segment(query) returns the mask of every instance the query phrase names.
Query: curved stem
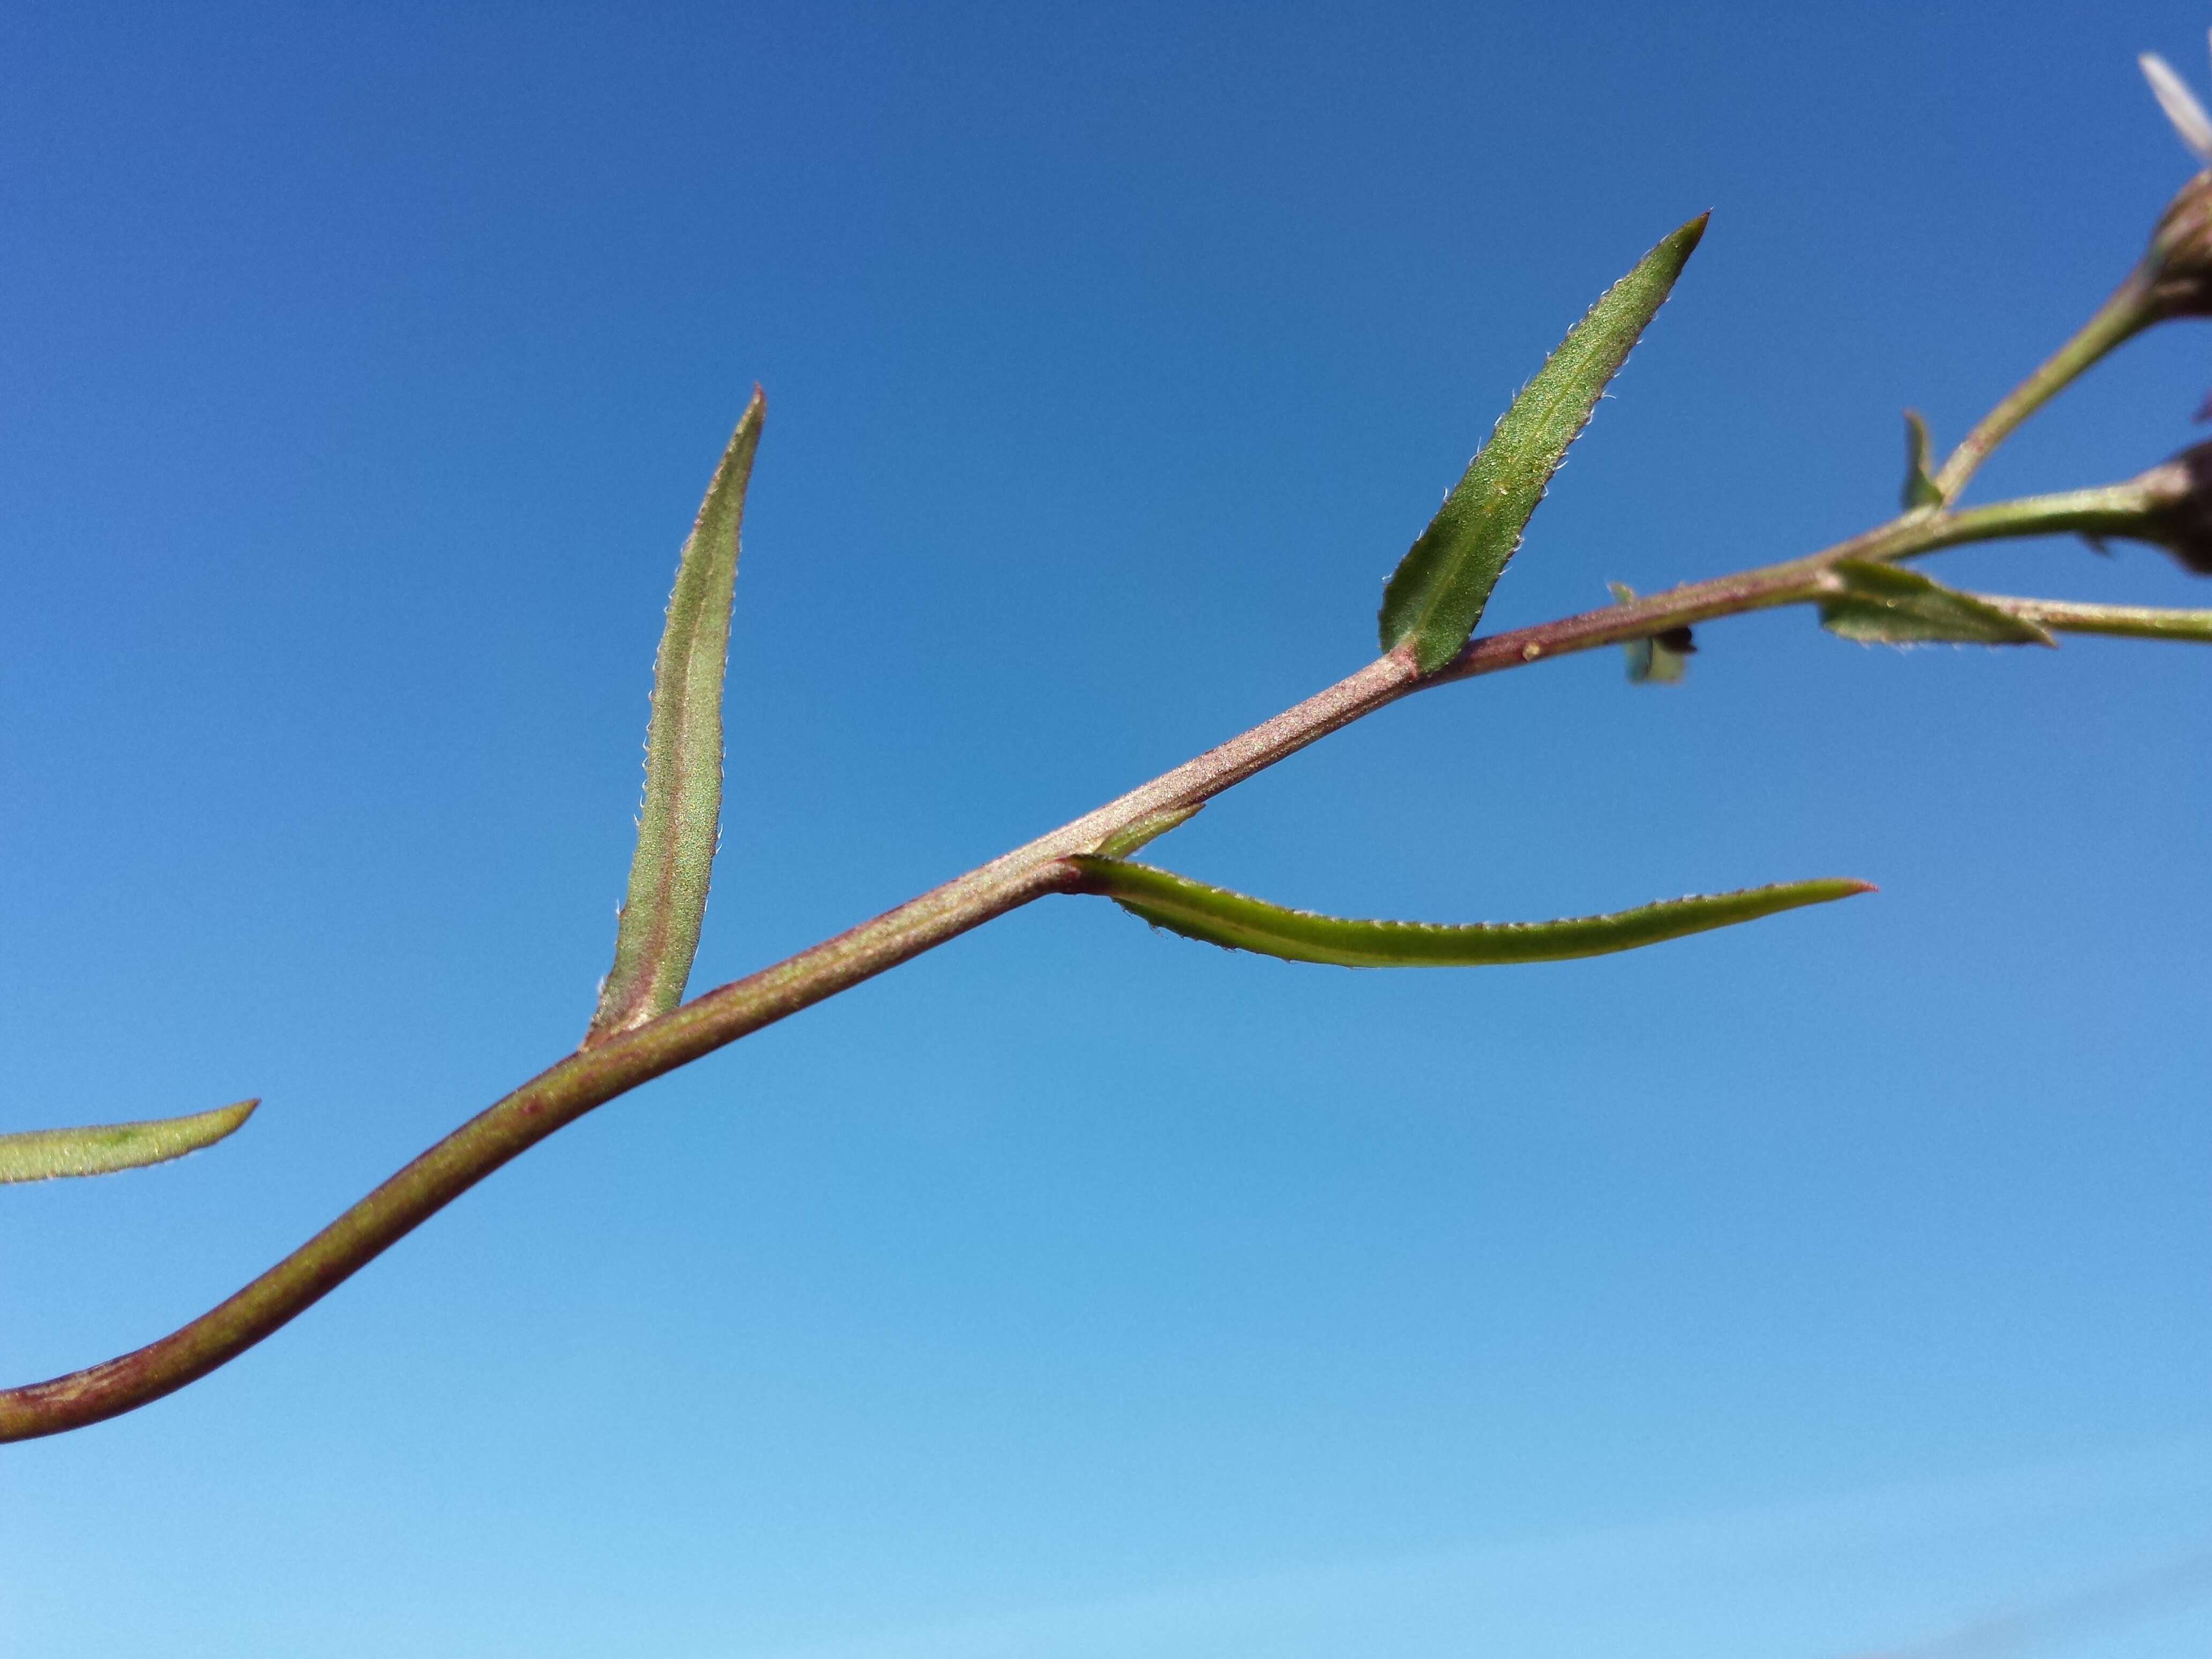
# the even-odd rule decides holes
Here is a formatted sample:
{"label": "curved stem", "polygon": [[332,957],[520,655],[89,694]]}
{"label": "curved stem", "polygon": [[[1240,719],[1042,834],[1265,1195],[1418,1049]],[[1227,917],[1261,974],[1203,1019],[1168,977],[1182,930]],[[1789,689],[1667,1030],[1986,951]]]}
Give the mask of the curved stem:
{"label": "curved stem", "polygon": [[1066,855],[1090,852],[1116,831],[1181,806],[1193,806],[1402,694],[1416,682],[1411,662],[1392,656],[1105,806],[862,925],[773,966],[698,997],[657,1019],[567,1058],[494,1104],[408,1164],[298,1249],[228,1299],[167,1337],[108,1362],[47,1381],[0,1391],[0,1443],[59,1433],[127,1412],[189,1384],[275,1332],[477,1182],[595,1107],[1048,893],[1069,890],[1079,878]]}
{"label": "curved stem", "polygon": [[568,1057],[486,1109],[398,1171],[297,1250],[220,1304],[167,1337],[113,1360],[54,1379],[0,1392],[0,1441],[20,1440],[81,1427],[143,1405],[196,1380],[276,1331],[464,1192],[538,1142],[605,1102],[982,922],[1073,882],[1073,870],[1044,857],[1009,867],[1012,855],[769,969],[720,988],[656,1020]]}
{"label": "curved stem", "polygon": [[1982,419],[1947,459],[1934,482],[1943,502],[1953,501],[1988,456],[2030,416],[2101,357],[2156,320],[2148,278],[2140,269],[2125,281],[2080,330]]}
{"label": "curved stem", "polygon": [[1899,558],[1998,537],[2140,526],[2142,490],[2125,485],[2007,502],[1956,514],[1918,511],[1809,556],[1474,641],[1437,672],[1421,677],[1408,655],[1389,655],[1287,711],[1066,825],[854,928],[560,1061],[488,1109],[408,1164],[276,1267],[176,1332],[120,1358],[51,1380],[0,1391],[0,1443],[54,1434],[125,1413],[191,1382],[272,1334],[477,1182],[592,1109],[1042,896],[1073,890],[1082,878],[1069,858],[1094,852],[1112,836],[1195,806],[1358,719],[1417,690],[1741,612],[1819,599],[1836,586],[1827,568],[1840,558]]}

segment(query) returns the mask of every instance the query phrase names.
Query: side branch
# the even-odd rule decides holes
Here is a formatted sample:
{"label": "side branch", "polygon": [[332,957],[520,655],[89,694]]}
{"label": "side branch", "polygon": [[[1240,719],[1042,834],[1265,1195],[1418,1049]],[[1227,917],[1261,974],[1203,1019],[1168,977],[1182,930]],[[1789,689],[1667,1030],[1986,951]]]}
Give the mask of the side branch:
{"label": "side branch", "polygon": [[2078,331],[1984,417],[1948,457],[1933,483],[1942,501],[1954,501],[1988,457],[2021,425],[2100,358],[2160,319],[2145,275],[2134,272]]}

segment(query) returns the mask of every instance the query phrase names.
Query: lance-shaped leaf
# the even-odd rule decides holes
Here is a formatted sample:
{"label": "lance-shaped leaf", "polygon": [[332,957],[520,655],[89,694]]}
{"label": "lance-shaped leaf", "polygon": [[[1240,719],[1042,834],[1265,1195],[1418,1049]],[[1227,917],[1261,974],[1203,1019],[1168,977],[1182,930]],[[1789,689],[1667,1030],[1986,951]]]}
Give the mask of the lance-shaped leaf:
{"label": "lance-shaped leaf", "polygon": [[1930,438],[1925,422],[1917,411],[1907,410],[1905,413],[1906,430],[1906,471],[1900,494],[1901,506],[1909,511],[1924,507],[1942,505],[1944,498],[1930,465],[1931,452]]}
{"label": "lance-shaped leaf", "polygon": [[1703,215],[1667,237],[1593,306],[1513,401],[1445,501],[1389,580],[1379,618],[1382,647],[1386,653],[1410,646],[1420,671],[1429,672],[1449,661],[1471,638],[1491,595],[1565,453],[1584,428],[1597,401],[1668,294],[1706,226]]}
{"label": "lance-shaped leaf", "polygon": [[1820,603],[1822,626],[1842,636],[1863,642],[1904,646],[1925,643],[2056,645],[2052,634],[2039,623],[1997,607],[1969,592],[1950,588],[1917,571],[1877,562],[1843,559],[1831,567],[1840,590]]}
{"label": "lance-shaped leaf", "polygon": [[[1697,649],[1691,628],[1678,625],[1646,638],[1626,641],[1623,646],[1628,678],[1632,684],[1678,684],[1684,678],[1689,658]],[[1625,583],[1612,581],[1607,584],[1617,603],[1630,604],[1638,596]]]}
{"label": "lance-shaped leaf", "polygon": [[222,1140],[243,1125],[259,1103],[252,1098],[223,1108],[193,1115],[157,1120],[0,1134],[0,1183],[105,1174],[175,1159]]}
{"label": "lance-shaped leaf", "polygon": [[1084,872],[1084,890],[1104,894],[1146,922],[1203,942],[1292,960],[1355,967],[1432,967],[1484,965],[1564,960],[1627,950],[1875,890],[1864,882],[1845,879],[1806,881],[1657,902],[1623,912],[1557,921],[1455,926],[1340,918],[1281,907],[1140,864],[1086,856],[1072,860]]}
{"label": "lance-shaped leaf", "polygon": [[585,1041],[586,1048],[652,1019],[680,1004],[696,951],[718,841],[723,766],[722,702],[743,505],[764,413],[764,398],[757,387],[711,482],[681,558],[656,659],[639,833],[613,962]]}

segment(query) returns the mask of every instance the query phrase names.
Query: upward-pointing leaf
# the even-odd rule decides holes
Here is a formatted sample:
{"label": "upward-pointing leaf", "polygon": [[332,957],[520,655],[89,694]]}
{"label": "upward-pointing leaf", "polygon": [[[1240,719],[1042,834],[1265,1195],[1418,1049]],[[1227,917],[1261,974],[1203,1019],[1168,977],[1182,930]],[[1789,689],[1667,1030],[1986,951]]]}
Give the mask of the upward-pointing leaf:
{"label": "upward-pointing leaf", "polygon": [[743,505],[764,413],[764,398],[757,386],[713,477],[682,556],[656,659],[639,836],[619,925],[615,958],[584,1042],[587,1048],[659,1016],[681,1002],[698,943],[718,839],[723,764],[722,701]]}
{"label": "upward-pointing leaf", "polygon": [[1907,410],[1905,413],[1906,429],[1906,471],[1900,495],[1900,505],[1907,511],[1943,504],[1943,493],[1935,480],[1932,466],[1930,438],[1925,422],[1917,411]]}
{"label": "upward-pointing leaf", "polygon": [[1423,673],[1443,665],[1471,639],[1490,595],[1567,450],[1585,426],[1596,403],[1670,290],[1704,232],[1707,218],[1701,215],[1665,239],[1595,304],[1513,401],[1443,504],[1389,580],[1379,620],[1382,646],[1386,653],[1410,646]]}
{"label": "upward-pointing leaf", "polygon": [[247,1100],[219,1109],[167,1119],[0,1134],[0,1182],[20,1182],[110,1173],[177,1158],[219,1141],[240,1127],[259,1103]]}

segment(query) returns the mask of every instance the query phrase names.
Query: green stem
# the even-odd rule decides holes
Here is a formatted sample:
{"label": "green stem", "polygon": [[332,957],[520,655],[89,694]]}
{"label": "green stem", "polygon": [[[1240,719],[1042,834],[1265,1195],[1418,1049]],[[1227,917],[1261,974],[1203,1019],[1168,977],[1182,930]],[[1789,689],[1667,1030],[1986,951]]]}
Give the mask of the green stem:
{"label": "green stem", "polygon": [[1934,481],[1943,501],[1953,501],[1990,453],[2037,410],[2103,356],[2158,319],[2147,276],[2140,270],[2131,275],[2079,331],[1981,420],[1947,459]]}
{"label": "green stem", "polygon": [[[2023,498],[1942,514],[1927,521],[1928,536],[1911,538],[1910,545],[1879,556],[1915,556],[1972,543],[2055,534],[2144,538],[2156,510],[2169,504],[2159,488],[2142,478],[2121,483]],[[1902,531],[1918,527],[1911,517],[1893,523]]]}
{"label": "green stem", "polygon": [[1978,593],[1975,597],[2028,621],[2060,631],[2122,637],[2212,643],[2212,611],[2116,605]]}
{"label": "green stem", "polygon": [[1047,894],[1073,890],[1084,879],[1073,858],[1182,814],[1354,720],[1417,690],[1735,614],[1820,599],[1837,586],[1827,568],[1839,558],[1900,558],[1996,537],[2139,528],[2147,494],[2135,484],[1996,504],[1956,514],[1916,512],[1813,556],[1477,640],[1434,674],[1420,676],[1409,653],[1391,653],[1281,714],[1053,832],[849,931],[565,1059],[483,1112],[402,1169],[301,1248],[227,1300],[167,1336],[116,1359],[48,1381],[0,1391],[0,1442],[55,1434],[123,1413],[188,1384],[273,1333],[477,1182],[590,1109]]}

